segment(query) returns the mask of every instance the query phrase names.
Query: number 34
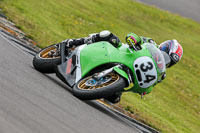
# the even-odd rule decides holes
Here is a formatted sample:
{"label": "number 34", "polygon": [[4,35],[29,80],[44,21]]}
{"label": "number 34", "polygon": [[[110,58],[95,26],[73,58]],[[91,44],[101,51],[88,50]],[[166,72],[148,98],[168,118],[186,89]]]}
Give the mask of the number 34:
{"label": "number 34", "polygon": [[[148,65],[145,66],[145,64],[143,62],[140,66],[141,71],[145,73],[145,72],[147,72],[153,69],[153,64],[151,62],[147,62]],[[148,74],[147,75],[145,74],[146,80],[143,81],[146,83],[148,83],[154,80],[155,78],[156,80],[156,76]]]}

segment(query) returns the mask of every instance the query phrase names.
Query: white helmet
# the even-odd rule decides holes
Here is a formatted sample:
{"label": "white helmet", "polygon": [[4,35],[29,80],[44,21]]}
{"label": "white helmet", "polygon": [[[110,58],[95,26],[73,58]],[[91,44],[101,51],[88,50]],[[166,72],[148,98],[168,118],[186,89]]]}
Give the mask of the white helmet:
{"label": "white helmet", "polygon": [[179,42],[178,41],[174,39],[175,40],[168,40],[160,44],[159,47],[160,50],[166,52],[169,56],[171,60],[170,63],[167,64],[167,67],[171,67],[172,66],[181,60],[183,53],[183,49]]}

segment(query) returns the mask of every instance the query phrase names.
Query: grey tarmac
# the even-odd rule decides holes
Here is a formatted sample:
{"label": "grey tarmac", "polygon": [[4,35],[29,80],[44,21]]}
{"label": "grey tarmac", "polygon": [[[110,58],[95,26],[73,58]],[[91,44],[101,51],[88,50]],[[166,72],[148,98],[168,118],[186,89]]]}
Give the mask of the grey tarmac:
{"label": "grey tarmac", "polygon": [[154,5],[159,8],[170,11],[171,12],[181,15],[186,17],[191,18],[199,22],[200,22],[200,0],[136,0],[150,5]]}

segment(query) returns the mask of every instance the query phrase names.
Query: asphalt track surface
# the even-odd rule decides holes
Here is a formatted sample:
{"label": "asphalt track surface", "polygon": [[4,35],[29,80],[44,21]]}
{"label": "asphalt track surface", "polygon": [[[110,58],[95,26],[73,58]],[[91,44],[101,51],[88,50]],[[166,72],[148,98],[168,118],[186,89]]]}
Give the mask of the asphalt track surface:
{"label": "asphalt track surface", "polygon": [[128,133],[135,133],[142,132],[125,120],[116,115],[116,114],[100,105],[95,101],[82,101],[73,96],[71,92],[71,89],[64,84],[54,75],[45,75],[35,70],[32,65],[32,60],[33,56],[24,51],[20,48],[8,40],[0,34],[0,133],[121,133],[125,132]]}
{"label": "asphalt track surface", "polygon": [[171,12],[182,15],[183,16],[194,19],[195,20],[200,22],[200,0],[137,0],[139,1],[150,5],[154,5],[159,8],[170,11]]}

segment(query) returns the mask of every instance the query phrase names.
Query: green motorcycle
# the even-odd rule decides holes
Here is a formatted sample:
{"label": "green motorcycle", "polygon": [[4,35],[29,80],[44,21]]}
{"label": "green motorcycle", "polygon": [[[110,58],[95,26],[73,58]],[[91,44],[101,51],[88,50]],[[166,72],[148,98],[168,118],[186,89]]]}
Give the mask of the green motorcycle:
{"label": "green motorcycle", "polygon": [[[117,93],[130,91],[136,93],[138,93],[142,95],[150,92],[155,84],[160,81],[162,76],[166,70],[166,63],[170,61],[169,56],[164,52],[160,51],[157,47],[150,43],[144,43],[138,50],[136,47],[130,48],[129,45],[125,44],[117,48],[116,48],[108,42],[103,41],[95,43],[89,45],[85,44],[70,50],[66,55],[65,50],[65,45],[61,44],[58,50],[57,45],[52,45],[45,48],[35,55],[33,62],[34,67],[41,72],[46,73],[56,73],[57,77],[69,86],[73,88],[73,94],[77,97],[84,100],[89,100],[109,97]],[[53,57],[48,54],[51,50],[58,53],[57,56],[53,56]]]}

